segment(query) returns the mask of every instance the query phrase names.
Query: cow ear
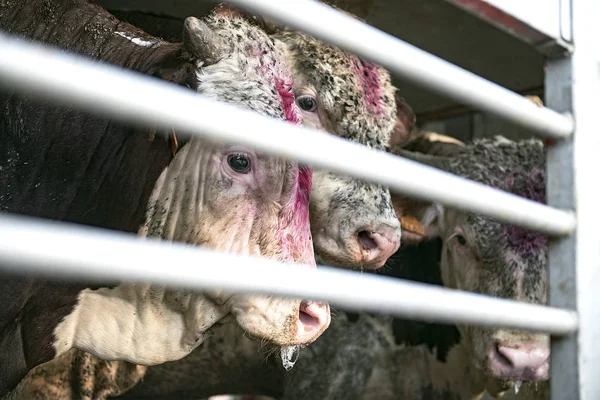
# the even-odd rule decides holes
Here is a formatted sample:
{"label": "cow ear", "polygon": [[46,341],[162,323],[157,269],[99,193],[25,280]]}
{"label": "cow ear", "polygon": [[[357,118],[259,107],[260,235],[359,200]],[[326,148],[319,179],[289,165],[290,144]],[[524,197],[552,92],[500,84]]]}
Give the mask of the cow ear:
{"label": "cow ear", "polygon": [[206,65],[211,65],[216,63],[223,58],[226,47],[221,37],[208,27],[205,23],[194,17],[189,17],[184,20],[183,35],[183,40],[184,48],[195,58],[201,61]]}
{"label": "cow ear", "polygon": [[389,141],[390,147],[401,143],[406,139],[414,128],[416,123],[416,117],[412,109],[404,99],[396,92],[395,96],[396,108],[396,122]]}

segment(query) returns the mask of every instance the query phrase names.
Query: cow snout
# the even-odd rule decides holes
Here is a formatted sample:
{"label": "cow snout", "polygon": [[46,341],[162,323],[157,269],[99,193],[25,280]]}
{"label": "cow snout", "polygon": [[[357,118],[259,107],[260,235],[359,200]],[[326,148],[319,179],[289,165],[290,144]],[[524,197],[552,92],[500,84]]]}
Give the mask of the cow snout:
{"label": "cow snout", "polygon": [[548,379],[550,349],[548,345],[534,344],[523,344],[517,348],[500,345],[493,346],[490,355],[490,359],[492,372],[497,378],[527,381],[538,381]]}
{"label": "cow snout", "polygon": [[320,336],[328,327],[330,323],[330,312],[329,305],[326,303],[302,301],[299,308],[298,329],[298,335],[301,343],[310,343]]}
{"label": "cow snout", "polygon": [[393,226],[385,224],[373,226],[362,227],[357,230],[356,235],[360,252],[362,256],[362,263],[364,268],[371,269],[377,269],[383,266],[389,257],[390,257],[399,249],[401,235],[400,226]]}

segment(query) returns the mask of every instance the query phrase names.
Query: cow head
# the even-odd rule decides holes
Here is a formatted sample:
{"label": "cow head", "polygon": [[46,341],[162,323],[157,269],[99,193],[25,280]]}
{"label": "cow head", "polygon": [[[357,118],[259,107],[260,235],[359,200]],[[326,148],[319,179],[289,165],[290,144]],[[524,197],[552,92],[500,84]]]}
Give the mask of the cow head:
{"label": "cow head", "polygon": [[[402,98],[396,97],[388,72],[379,67],[302,33],[281,28],[273,35],[278,47],[291,63],[294,77],[296,101],[304,118],[304,124],[365,145],[373,149],[385,151],[390,144],[412,129],[414,114]],[[394,215],[388,188],[322,170],[315,170],[313,188],[310,206],[312,231],[317,259],[321,262],[336,266],[375,269],[381,267],[400,245],[400,225]]]}
{"label": "cow head", "polygon": [[[409,212],[423,228],[412,239],[440,236],[443,241],[441,260],[442,281],[446,287],[535,304],[545,304],[547,299],[547,238],[543,235],[485,217],[424,202],[412,202],[407,198],[399,199],[398,213],[403,217]],[[514,142],[500,137],[492,139],[481,139],[459,149],[452,155],[441,156],[420,154],[397,149],[399,154],[472,180],[539,202],[545,203],[545,153],[542,143],[536,139]],[[476,367],[495,382],[506,382],[511,380],[536,381],[548,379],[549,338],[545,335],[522,332],[509,329],[458,326],[463,342]]]}
{"label": "cow head", "polygon": [[[145,224],[140,234],[191,243],[233,253],[261,256],[288,262],[294,262],[315,266],[308,212],[312,173],[310,169],[286,160],[263,155],[250,148],[211,142],[195,137],[182,146],[158,180],[152,194]],[[194,65],[195,87],[202,95],[237,105],[264,115],[297,124],[301,122],[301,115],[294,101],[292,77],[284,61],[280,58],[273,41],[266,33],[240,16],[231,13],[215,12],[201,20],[191,17],[185,20],[183,35],[184,50]],[[281,345],[309,344],[326,329],[330,320],[329,305],[262,295],[228,294],[217,291],[206,294],[217,304],[233,314],[237,322],[248,334]]]}
{"label": "cow head", "polygon": [[[401,141],[414,125],[415,115],[404,99],[396,95],[387,71],[332,46],[323,43],[307,35],[291,30],[268,18],[248,12],[237,10],[225,4],[216,9],[221,13],[243,15],[247,20],[271,34],[278,48],[291,67],[295,85],[294,92],[306,126],[322,130],[363,144],[375,149],[386,150],[389,146]],[[337,267],[378,269],[398,248],[400,241],[400,225],[394,215],[388,189],[377,185],[368,184],[356,179],[323,171],[315,171],[313,188],[311,196],[311,223],[317,260]]]}
{"label": "cow head", "polygon": [[[395,95],[388,72],[377,66],[302,33],[290,29],[262,16],[245,13],[246,17],[270,33],[276,44],[291,66],[295,82],[296,101],[304,118],[304,124],[309,127],[325,131],[379,150],[384,150],[404,137],[412,128],[415,122],[415,116],[412,110],[401,97]],[[400,242],[400,225],[394,215],[388,188],[363,182],[357,179],[316,169],[310,205],[311,224],[317,261],[331,265],[357,269],[378,269],[398,249]]]}

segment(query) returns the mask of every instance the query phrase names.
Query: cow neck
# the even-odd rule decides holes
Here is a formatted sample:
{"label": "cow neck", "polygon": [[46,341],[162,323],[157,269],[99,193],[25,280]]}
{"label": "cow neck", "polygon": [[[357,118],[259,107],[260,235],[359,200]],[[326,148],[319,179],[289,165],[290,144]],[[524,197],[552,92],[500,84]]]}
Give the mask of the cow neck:
{"label": "cow neck", "polygon": [[182,52],[183,45],[179,43],[171,43],[155,37],[134,26],[119,20],[99,5],[86,0],[72,0],[58,1],[36,0],[21,1],[7,0],[0,5],[0,26],[11,33],[20,35],[99,60],[171,81],[193,81],[187,70],[192,65],[182,68],[185,58]]}
{"label": "cow neck", "polygon": [[164,362],[178,360],[186,356],[212,334],[210,329],[227,315],[228,311],[220,307],[201,294],[187,290],[172,290],[158,285],[124,283],[113,289],[103,288],[96,290],[85,289],[80,293],[76,307],[54,330],[55,341],[54,346],[57,356],[65,353],[74,347],[88,352],[100,358],[108,360],[118,359],[138,364],[153,365]]}

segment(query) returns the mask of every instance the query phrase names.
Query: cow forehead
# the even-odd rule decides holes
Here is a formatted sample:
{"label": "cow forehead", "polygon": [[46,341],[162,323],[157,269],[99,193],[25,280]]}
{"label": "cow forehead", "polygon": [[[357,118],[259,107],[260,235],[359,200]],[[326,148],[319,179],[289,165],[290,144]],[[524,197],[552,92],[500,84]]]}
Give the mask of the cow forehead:
{"label": "cow forehead", "polygon": [[[541,141],[534,139],[518,141],[500,141],[496,139],[477,139],[449,159],[448,164],[445,169],[460,176],[513,193],[520,190],[524,192],[515,194],[524,195],[531,191],[517,188],[526,181],[535,186],[530,189],[534,191],[545,191],[545,150]],[[541,201],[546,197],[539,194],[529,194],[537,201]]]}
{"label": "cow forehead", "polygon": [[[546,200],[545,151],[542,143],[535,139],[516,142],[491,139],[481,139],[473,142],[467,150],[454,156],[449,169],[459,175],[534,201],[545,204]],[[475,233],[479,249],[485,258],[517,261],[524,264],[539,263],[547,251],[547,235],[525,229],[514,225],[503,223],[484,217],[470,214],[466,220]]]}
{"label": "cow forehead", "polygon": [[268,46],[267,49],[274,52],[274,42],[264,31],[254,24],[240,16],[235,16],[220,14],[212,14],[203,18],[203,21],[229,45],[233,48],[246,49],[248,43],[262,43]]}
{"label": "cow forehead", "polygon": [[389,74],[385,69],[360,59],[337,48],[321,42],[301,32],[284,31],[275,36],[285,42],[293,56],[295,67],[314,88],[325,106],[329,125],[333,127],[336,135],[382,150],[386,148],[396,120],[396,107],[393,88]]}
{"label": "cow forehead", "polygon": [[302,123],[301,115],[294,99],[294,85],[290,68],[276,48],[274,40],[265,33],[262,29],[240,16],[230,16],[219,14],[213,14],[205,18],[204,22],[220,36],[229,48],[229,60],[236,60],[235,77],[228,76],[228,82],[233,89],[232,93],[221,93],[222,100],[243,104],[260,113],[285,119],[295,124]]}

